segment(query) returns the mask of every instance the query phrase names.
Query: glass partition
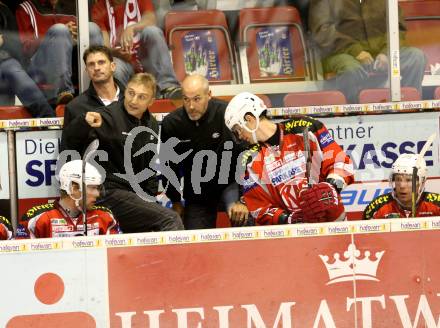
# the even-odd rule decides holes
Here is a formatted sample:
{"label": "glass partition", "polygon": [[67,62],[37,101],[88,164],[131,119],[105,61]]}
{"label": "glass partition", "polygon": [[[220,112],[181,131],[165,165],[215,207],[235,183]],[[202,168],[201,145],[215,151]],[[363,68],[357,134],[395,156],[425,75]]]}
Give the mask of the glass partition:
{"label": "glass partition", "polygon": [[77,43],[77,35],[76,2],[64,0],[52,1],[29,0],[19,2],[0,3],[0,106],[9,106],[21,104],[27,108],[30,115],[34,117],[55,117],[55,105],[68,103],[78,92],[77,56],[75,50]]}

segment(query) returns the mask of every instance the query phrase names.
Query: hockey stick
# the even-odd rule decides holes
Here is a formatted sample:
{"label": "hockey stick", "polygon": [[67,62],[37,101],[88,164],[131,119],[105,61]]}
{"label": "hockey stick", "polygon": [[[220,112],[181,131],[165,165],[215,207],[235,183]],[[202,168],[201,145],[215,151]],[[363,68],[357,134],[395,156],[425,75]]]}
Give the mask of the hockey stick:
{"label": "hockey stick", "polygon": [[86,164],[99,147],[99,141],[98,139],[94,139],[88,146],[85,151],[83,156],[82,165],[82,208],[83,216],[84,232],[86,237],[88,233],[87,218],[86,214],[87,212],[87,203],[86,205],[87,197],[87,192],[85,180],[86,168]]}
{"label": "hockey stick", "polygon": [[416,217],[416,206],[417,198],[416,200],[417,188],[417,187],[418,165],[424,157],[425,154],[433,142],[436,136],[436,133],[433,133],[428,139],[419,154],[418,157],[416,164],[413,168],[412,177],[412,206],[411,211],[412,217]]}
{"label": "hockey stick", "polygon": [[417,182],[417,178],[418,170],[417,166],[415,166],[413,167],[412,178],[412,192],[411,196],[412,198],[412,202],[411,213],[412,217],[416,217],[416,204]]}
{"label": "hockey stick", "polygon": [[304,148],[306,163],[306,172],[305,172],[307,183],[307,187],[311,189],[312,185],[310,178],[310,174],[312,161],[310,147],[309,137],[308,133],[309,133],[308,127],[307,127],[303,130],[302,135],[303,133]]}

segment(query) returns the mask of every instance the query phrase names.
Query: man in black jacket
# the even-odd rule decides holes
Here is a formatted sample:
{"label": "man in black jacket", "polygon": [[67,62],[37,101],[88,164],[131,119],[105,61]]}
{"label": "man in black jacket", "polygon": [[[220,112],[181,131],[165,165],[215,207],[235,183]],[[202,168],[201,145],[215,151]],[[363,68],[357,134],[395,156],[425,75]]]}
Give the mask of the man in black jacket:
{"label": "man in black jacket", "polygon": [[[227,103],[211,97],[208,80],[200,75],[192,75],[185,78],[182,83],[183,99],[183,107],[176,110],[165,117],[162,123],[161,163],[165,166],[168,159],[169,167],[173,169],[175,178],[183,175],[184,180],[183,197],[185,201],[184,207],[181,201],[180,188],[166,174],[162,172],[167,180],[165,184],[167,195],[173,203],[173,209],[183,218],[185,229],[194,229],[215,228],[218,205],[223,201],[232,224],[238,226],[246,224],[248,217],[248,211],[245,205],[239,202],[239,187],[235,180],[235,171],[239,154],[245,148],[234,143],[232,134],[224,123],[224,115]],[[179,140],[174,139],[174,151],[184,159],[172,162],[172,158],[166,158],[165,153],[173,143],[173,136]]]}
{"label": "man in black jacket", "polygon": [[[116,79],[112,76],[115,70],[115,63],[110,49],[104,46],[98,45],[92,45],[83,53],[83,60],[85,64],[88,75],[91,81],[88,89],[68,103],[65,108],[64,119],[64,127],[68,126],[73,120],[89,111],[95,111],[96,108],[109,105],[114,102],[122,99],[124,94],[125,87]],[[61,143],[61,150],[70,149],[76,150],[81,154],[85,149],[85,145],[80,144],[75,140],[69,140],[69,144],[66,145],[67,140],[63,136]]]}
{"label": "man in black jacket", "polygon": [[17,28],[14,16],[7,6],[0,2],[0,98],[5,98],[5,100],[0,99],[0,105],[9,105],[13,102],[15,94],[29,111],[33,117],[54,117],[55,113],[38,87],[22,66],[23,62],[22,49],[18,35]]}
{"label": "man in black jacket", "polygon": [[148,108],[153,102],[156,89],[156,82],[152,75],[145,73],[140,73],[133,76],[128,82],[123,99],[106,106],[98,107],[93,110],[83,112],[64,127],[63,138],[66,149],[73,149],[81,151],[77,146],[87,144],[92,140],[98,138],[100,142],[99,149],[107,153],[108,158],[99,162],[106,174],[105,186],[106,194],[99,203],[110,208],[120,223],[121,230],[126,233],[154,231],[177,230],[184,229],[180,217],[174,212],[154,202],[158,185],[154,164],[157,157],[158,124],[154,117],[149,113]]}

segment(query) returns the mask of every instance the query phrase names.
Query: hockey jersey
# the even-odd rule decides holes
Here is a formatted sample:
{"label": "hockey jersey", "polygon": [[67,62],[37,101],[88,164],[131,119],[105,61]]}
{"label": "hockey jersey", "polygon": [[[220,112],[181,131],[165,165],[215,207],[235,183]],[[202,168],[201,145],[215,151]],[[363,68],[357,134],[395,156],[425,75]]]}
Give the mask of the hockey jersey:
{"label": "hockey jersey", "polygon": [[278,124],[277,128],[278,140],[272,144],[268,142],[253,145],[244,155],[242,162],[246,167],[246,172],[243,183],[245,202],[251,214],[259,225],[265,225],[280,224],[279,218],[282,213],[299,213],[299,194],[306,184],[306,160],[304,142],[302,132],[307,126],[309,130],[309,141],[312,158],[310,181],[314,183],[325,181],[330,174],[335,174],[344,178],[346,184],[353,183],[353,165],[351,160],[334,140],[327,128],[319,121],[306,116],[298,116],[288,121]]}
{"label": "hockey jersey", "polygon": [[[411,210],[409,210],[402,208],[393,196],[391,192],[377,197],[371,201],[364,211],[363,215],[363,219],[373,219],[396,218],[406,218],[411,217]],[[416,213],[416,217],[421,217],[440,216],[440,194],[428,192],[423,192],[417,204]]]}
{"label": "hockey jersey", "polygon": [[[60,206],[58,202],[36,206],[27,211],[22,217],[17,230],[17,238],[40,238],[61,237],[84,236],[84,225],[81,213],[77,218],[70,217],[66,211]],[[110,210],[102,206],[93,206],[92,209],[87,211],[87,236],[96,235],[116,234],[120,233],[119,225],[113,216]]]}

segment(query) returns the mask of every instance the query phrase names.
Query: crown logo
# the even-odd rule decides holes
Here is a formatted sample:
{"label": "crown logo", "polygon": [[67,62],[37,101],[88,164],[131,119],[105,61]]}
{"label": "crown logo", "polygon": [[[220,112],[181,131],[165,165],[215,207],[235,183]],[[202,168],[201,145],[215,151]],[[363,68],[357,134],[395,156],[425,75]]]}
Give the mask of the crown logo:
{"label": "crown logo", "polygon": [[377,252],[375,254],[376,260],[370,260],[370,251],[365,251],[363,258],[360,258],[361,252],[356,247],[355,243],[350,243],[343,255],[346,260],[340,260],[340,254],[336,253],[333,255],[334,259],[334,263],[329,263],[329,257],[326,255],[318,255],[321,259],[326,267],[329,277],[327,285],[345,281],[362,280],[380,281],[376,277],[376,273],[378,265],[385,251]]}

